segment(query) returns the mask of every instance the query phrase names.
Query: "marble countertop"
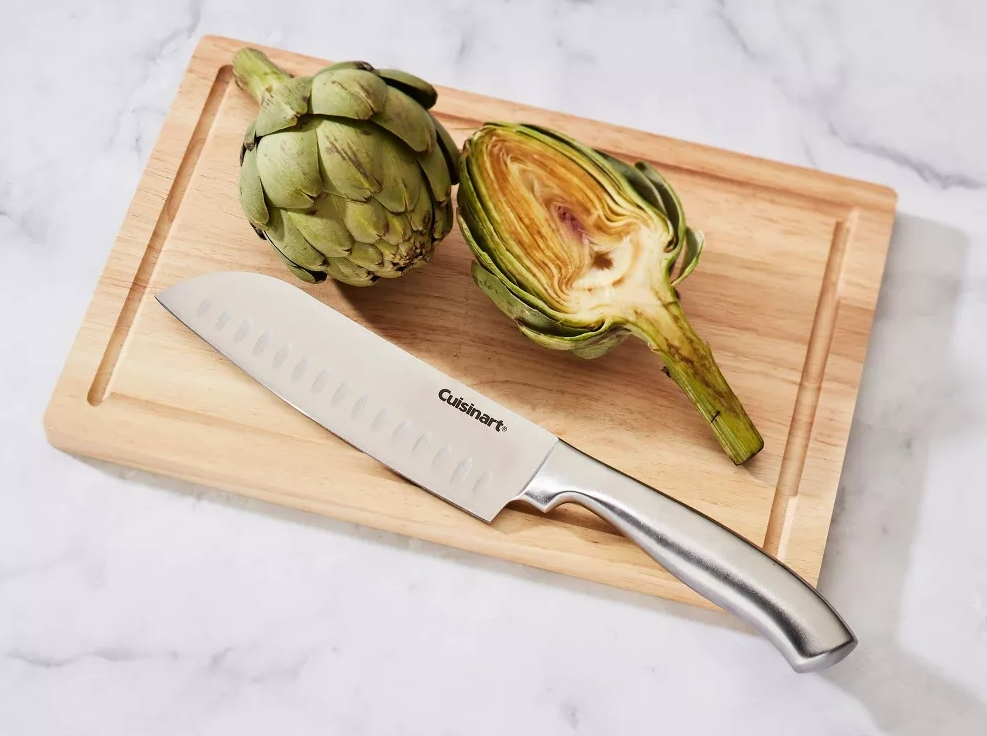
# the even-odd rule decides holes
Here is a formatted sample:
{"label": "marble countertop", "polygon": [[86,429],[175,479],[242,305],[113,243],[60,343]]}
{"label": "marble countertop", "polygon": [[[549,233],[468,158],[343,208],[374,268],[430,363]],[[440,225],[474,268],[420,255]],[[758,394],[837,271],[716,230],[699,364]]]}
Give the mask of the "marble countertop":
{"label": "marble countertop", "polygon": [[[983,733],[987,718],[987,401],[981,383],[987,358],[987,56],[987,6],[965,2],[608,2],[590,0],[265,3],[248,0],[194,0],[185,3],[51,0],[45,3],[3,3],[0,21],[0,316],[0,733],[11,736],[63,734],[501,734],[638,733],[944,736]],[[848,660],[821,674],[795,675],[768,644],[695,609],[274,507],[58,453],[45,442],[41,416],[192,49],[203,33],[222,34],[320,56],[401,67],[443,84],[887,184],[899,191],[899,211],[820,587],[856,629],[862,644]]]}

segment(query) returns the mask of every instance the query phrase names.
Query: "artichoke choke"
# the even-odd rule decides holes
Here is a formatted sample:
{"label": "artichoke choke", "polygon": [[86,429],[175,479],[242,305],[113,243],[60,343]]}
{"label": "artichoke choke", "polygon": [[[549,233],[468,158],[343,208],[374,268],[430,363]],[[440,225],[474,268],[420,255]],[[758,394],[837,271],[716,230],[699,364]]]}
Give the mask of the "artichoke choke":
{"label": "artichoke choke", "polygon": [[241,49],[233,59],[235,82],[260,104],[258,115],[246,132],[240,155],[239,195],[243,211],[259,236],[267,240],[297,278],[310,283],[322,282],[328,275],[347,284],[365,286],[427,264],[437,243],[452,229],[452,186],[457,181],[458,149],[444,128],[429,111],[438,96],[433,86],[401,70],[376,69],[367,63],[351,61],[334,64],[309,77],[291,77],[257,50]]}
{"label": "artichoke choke", "polygon": [[764,442],[715,362],[710,347],[693,331],[681,306],[677,288],[695,268],[703,249],[704,235],[687,226],[682,204],[671,186],[657,170],[645,162],[630,165],[553,130],[526,124],[486,123],[466,143],[461,154],[457,221],[475,258],[471,271],[478,286],[534,343],[589,359],[606,354],[631,334],[643,339],[664,361],[665,371],[692,401],[733,463],[741,464],[761,450]]}

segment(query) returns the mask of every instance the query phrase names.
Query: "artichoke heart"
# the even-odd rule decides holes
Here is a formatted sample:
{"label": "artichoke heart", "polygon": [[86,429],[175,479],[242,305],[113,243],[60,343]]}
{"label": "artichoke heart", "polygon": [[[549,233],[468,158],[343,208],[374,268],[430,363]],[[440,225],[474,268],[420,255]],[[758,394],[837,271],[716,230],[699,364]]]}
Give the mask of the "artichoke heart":
{"label": "artichoke heart", "polygon": [[276,66],[262,52],[245,47],[233,57],[234,79],[259,103],[258,115],[246,131],[240,154],[239,192],[241,208],[257,234],[269,242],[293,274],[310,284],[324,281],[328,276],[351,285],[366,286],[425,265],[452,225],[452,186],[458,182],[459,153],[450,135],[429,110],[437,100],[436,90],[427,82],[399,69],[376,69],[366,62],[350,61],[330,65],[310,77],[293,77]]}
{"label": "artichoke heart", "polygon": [[603,356],[632,334],[644,340],[663,359],[665,370],[697,408],[730,458],[739,465],[761,450],[764,442],[718,367],[708,345],[695,334],[679,302],[677,288],[695,268],[704,246],[703,234],[688,228],[683,207],[673,188],[655,168],[643,161],[633,166],[548,128],[516,123],[486,123],[467,142],[461,154],[457,217],[464,237],[475,257],[472,270],[475,283],[534,343],[589,359]]}

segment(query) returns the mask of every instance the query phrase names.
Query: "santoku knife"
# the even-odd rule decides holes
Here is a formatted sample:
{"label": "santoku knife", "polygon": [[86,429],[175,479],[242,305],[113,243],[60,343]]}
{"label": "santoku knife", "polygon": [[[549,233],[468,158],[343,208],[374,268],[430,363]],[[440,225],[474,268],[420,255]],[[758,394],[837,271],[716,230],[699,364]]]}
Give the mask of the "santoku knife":
{"label": "santoku knife", "polygon": [[453,379],[280,279],[252,273],[218,272],[185,280],[158,293],[157,300],[171,313],[233,363],[292,406],[355,447],[381,461],[404,478],[488,523],[511,501],[521,501],[545,513],[563,503],[579,503],[607,521],[688,586],[751,625],[777,647],[797,672],[821,670],[843,659],[856,646],[856,638],[835,610],[805,580],[762,550],[705,515],[587,455],[538,426]]}

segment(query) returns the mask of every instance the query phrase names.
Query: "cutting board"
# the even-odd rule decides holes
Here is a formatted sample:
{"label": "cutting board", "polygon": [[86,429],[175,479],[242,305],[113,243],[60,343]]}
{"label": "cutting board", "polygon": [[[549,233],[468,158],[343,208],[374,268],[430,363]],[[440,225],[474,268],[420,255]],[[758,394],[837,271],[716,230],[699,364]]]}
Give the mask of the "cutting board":
{"label": "cutting board", "polygon": [[[484,120],[507,119],[552,126],[625,160],[648,160],[665,173],[682,198],[691,225],[707,234],[703,259],[682,290],[684,308],[766,441],[762,452],[742,467],[732,465],[686,397],[661,371],[661,361],[639,340],[628,341],[607,356],[590,362],[533,345],[474,287],[469,272],[470,254],[457,229],[440,244],[429,267],[363,290],[328,282],[305,290],[401,347],[553,432],[577,447],[712,516],[784,561],[814,585],[820,569],[894,217],[896,194],[884,187],[442,87],[435,112],[460,145]],[[58,448],[393,532],[620,587],[712,607],[593,515],[570,505],[546,517],[510,506],[489,526],[453,509],[339,440],[253,382],[163,310],[153,296],[176,281],[207,272],[234,269],[270,274],[298,284],[243,218],[237,198],[238,148],[256,105],[232,80],[230,61],[243,42],[206,36],[194,52],[47,409],[45,425],[49,441]],[[294,74],[310,74],[328,62],[265,47],[272,60]]]}

